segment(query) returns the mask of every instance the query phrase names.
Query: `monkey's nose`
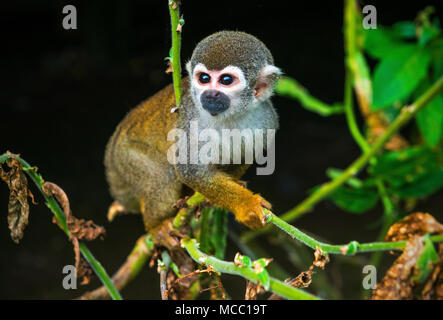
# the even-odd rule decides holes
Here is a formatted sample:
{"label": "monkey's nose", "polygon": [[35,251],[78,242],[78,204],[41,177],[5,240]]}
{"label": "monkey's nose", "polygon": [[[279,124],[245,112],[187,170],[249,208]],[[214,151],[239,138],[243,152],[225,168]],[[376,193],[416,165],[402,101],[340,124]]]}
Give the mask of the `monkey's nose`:
{"label": "monkey's nose", "polygon": [[212,116],[216,116],[216,115],[221,113],[228,109],[230,105],[230,99],[227,95],[220,91],[216,90],[205,90],[201,95],[200,100],[204,109],[208,111]]}

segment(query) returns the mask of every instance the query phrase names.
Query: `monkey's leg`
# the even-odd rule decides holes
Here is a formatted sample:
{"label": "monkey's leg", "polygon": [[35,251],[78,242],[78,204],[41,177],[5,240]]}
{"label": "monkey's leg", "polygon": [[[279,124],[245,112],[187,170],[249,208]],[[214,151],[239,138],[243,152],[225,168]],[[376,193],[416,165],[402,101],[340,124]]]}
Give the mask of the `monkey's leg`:
{"label": "monkey's leg", "polygon": [[176,168],[179,175],[188,186],[201,193],[212,202],[217,205],[228,209],[233,212],[237,220],[251,228],[256,229],[264,226],[265,222],[263,211],[263,207],[270,208],[270,204],[259,195],[253,193],[238,183],[237,180],[227,173],[217,170],[207,168],[205,170],[197,165],[177,165]]}
{"label": "monkey's leg", "polygon": [[180,197],[183,184],[177,177],[174,167],[164,160],[164,154],[159,151],[154,147],[150,146],[148,142],[132,141],[122,141],[118,148],[114,151],[112,164],[108,165],[109,169],[108,175],[112,191],[115,198],[128,210],[142,213],[145,226],[148,230],[160,223],[163,220],[173,215],[176,210],[172,207]]}
{"label": "monkey's leg", "polygon": [[[154,192],[148,190],[140,195],[140,210],[142,214],[146,230],[148,231],[157,226],[164,220],[175,215],[177,210],[173,207],[177,201],[181,197],[182,183],[175,181],[164,181],[163,184],[160,180]],[[164,174],[157,179],[165,178]]]}

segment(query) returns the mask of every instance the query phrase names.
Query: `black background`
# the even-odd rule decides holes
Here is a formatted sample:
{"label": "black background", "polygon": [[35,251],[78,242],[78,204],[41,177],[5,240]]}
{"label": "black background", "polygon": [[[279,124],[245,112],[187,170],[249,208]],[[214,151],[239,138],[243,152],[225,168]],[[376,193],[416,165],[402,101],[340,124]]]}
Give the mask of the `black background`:
{"label": "black background", "polygon": [[[170,25],[167,1],[95,1],[2,1],[0,16],[1,48],[0,71],[0,152],[10,151],[21,154],[31,165],[37,165],[44,178],[61,186],[69,195],[73,212],[77,217],[91,219],[107,228],[106,240],[87,244],[110,274],[117,270],[144,229],[140,216],[123,216],[111,224],[106,221],[106,210],[111,201],[104,176],[103,159],[104,147],[117,124],[131,108],[169,83],[171,76],[164,73],[166,66],[164,60],[170,49]],[[183,30],[182,61],[189,58],[195,44],[205,36],[223,29],[246,31],[260,38],[273,53],[276,65],[303,84],[315,96],[328,103],[342,101],[344,74],[342,24],[343,1],[203,1],[185,0],[182,9],[186,23]],[[344,116],[322,117],[304,110],[297,102],[274,96],[274,102],[281,119],[276,145],[276,172],[270,176],[256,176],[253,169],[248,174],[249,187],[273,203],[274,213],[284,213],[305,198],[309,189],[326,180],[325,171],[328,167],[344,168],[360,154],[348,131]],[[51,221],[51,214],[38,195],[39,206],[31,206],[30,224],[21,243],[17,245],[10,239],[6,221],[8,190],[5,184],[0,185],[0,298],[74,298],[86,289],[94,289],[99,283],[95,279],[91,285],[73,292],[62,289],[62,267],[74,261],[71,245],[65,236]],[[345,213],[325,200],[309,214],[297,221],[297,225],[334,243],[342,243],[350,240],[371,241],[375,239],[382,210],[381,206],[361,216]],[[428,4],[437,5],[437,1],[360,1],[361,5],[376,4],[379,23],[388,25],[401,20],[411,20]],[[122,293],[126,299],[159,298],[158,274],[147,267]],[[361,267],[343,266],[343,270],[332,267],[327,271],[346,298],[357,298],[361,287]],[[68,4],[76,5],[78,15],[78,30],[62,29],[62,7]],[[441,192],[418,204],[417,210],[431,212],[441,219]],[[225,285],[233,298],[242,298],[244,282],[238,278],[225,277]],[[275,259],[285,263],[283,251],[261,240]],[[238,249],[230,242],[227,259],[231,259]],[[232,218],[230,228],[244,230]]]}

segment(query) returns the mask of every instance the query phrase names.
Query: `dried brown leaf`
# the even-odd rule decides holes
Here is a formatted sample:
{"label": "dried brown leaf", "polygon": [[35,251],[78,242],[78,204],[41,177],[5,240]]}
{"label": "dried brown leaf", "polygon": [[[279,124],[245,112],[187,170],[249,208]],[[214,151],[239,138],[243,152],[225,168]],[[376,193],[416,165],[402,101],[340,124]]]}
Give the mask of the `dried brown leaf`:
{"label": "dried brown leaf", "polygon": [[176,201],[176,202],[173,206],[173,208],[179,209],[188,208],[188,206],[187,202],[190,197],[188,196],[185,197],[180,199]]}
{"label": "dried brown leaf", "polygon": [[78,267],[76,263],[77,277],[82,279],[81,284],[81,285],[85,285],[89,284],[94,274],[93,270],[87,261],[82,257],[81,256],[78,265]]}
{"label": "dried brown leaf", "polygon": [[413,290],[414,284],[412,278],[417,261],[424,248],[424,244],[422,239],[419,235],[415,235],[409,239],[403,252],[386,273],[382,280],[373,291],[371,300],[389,300],[410,299],[414,299]]}
{"label": "dried brown leaf", "polygon": [[246,280],[246,287],[245,296],[245,300],[257,300],[257,295],[259,294],[263,294],[265,291],[263,287],[260,283],[256,284],[248,280]]}
{"label": "dried brown leaf", "polygon": [[10,157],[6,165],[11,169],[6,172],[0,163],[0,178],[7,184],[10,191],[8,207],[8,213],[7,220],[12,240],[17,244],[23,238],[24,230],[29,222],[29,207],[28,198],[29,196],[34,204],[34,197],[28,187],[26,176],[19,161],[14,157],[15,155],[7,151]]}
{"label": "dried brown leaf", "polygon": [[179,250],[170,251],[170,255],[175,264],[179,267],[180,274],[183,275],[178,279],[175,274],[170,271],[167,278],[167,287],[169,288],[166,292],[169,298],[173,300],[184,300],[192,298],[192,293],[189,289],[198,279],[198,274],[203,273],[216,273],[212,266],[208,265],[206,269],[202,269],[194,270],[195,264],[191,257],[186,254],[183,249],[177,249]]}
{"label": "dried brown leaf", "polygon": [[83,219],[79,219],[73,216],[70,207],[68,198],[64,190],[57,185],[53,183],[49,182],[45,182],[41,189],[49,196],[54,196],[62,208],[67,221],[67,225],[72,237],[82,240],[92,241],[98,238],[103,239],[105,232],[104,227],[96,225],[91,219],[87,221]]}
{"label": "dried brown leaf", "polygon": [[422,291],[422,299],[427,300],[434,299],[443,300],[443,243],[439,243],[439,263],[435,265],[434,269],[428,280],[425,285]]}
{"label": "dried brown leaf", "polygon": [[385,238],[385,241],[397,241],[406,240],[415,235],[423,235],[427,233],[439,233],[443,232],[443,225],[438,222],[433,216],[428,213],[417,212],[407,216],[400,221],[392,225],[389,229]]}
{"label": "dried brown leaf", "polygon": [[172,73],[174,72],[172,64],[170,61],[168,61],[168,65],[166,70],[165,71],[166,74]]}
{"label": "dried brown leaf", "polygon": [[372,296],[373,300],[414,299],[418,298],[425,299],[443,297],[443,277],[442,273],[443,265],[443,253],[442,244],[439,245],[439,262],[432,265],[433,269],[424,286],[421,292],[421,298],[414,293],[420,284],[415,282],[413,277],[419,273],[417,262],[425,248],[422,236],[426,234],[443,232],[443,225],[438,222],[433,216],[427,213],[418,212],[409,215],[399,222],[392,225],[388,231],[386,237],[386,241],[394,241],[407,240],[406,246],[402,253],[395,261],[382,280],[373,291]]}
{"label": "dried brown leaf", "polygon": [[[288,279],[284,282],[291,286],[297,288],[306,288],[311,284],[312,280],[312,276],[315,272],[314,269],[315,267],[320,268],[324,271],[325,266],[329,261],[329,256],[324,254],[320,247],[317,246],[314,255],[314,260],[312,264],[308,270],[302,272],[292,280]],[[282,299],[282,297],[274,293],[267,299],[272,300],[278,300]]]}
{"label": "dried brown leaf", "polygon": [[[75,265],[77,272],[77,277],[82,279],[81,284],[85,285],[89,283],[94,273],[91,267],[81,255],[79,245],[79,240],[85,240],[90,241],[98,238],[103,239],[105,232],[104,228],[95,224],[91,220],[87,221],[83,219],[78,219],[72,215],[68,197],[62,188],[55,184],[50,182],[45,182],[42,187],[44,193],[49,196],[54,196],[57,201],[61,206],[66,219],[68,229],[70,233],[70,239],[73,245],[75,257]],[[59,225],[58,221],[54,216],[53,222]]]}
{"label": "dried brown leaf", "polygon": [[324,269],[327,262],[328,264],[329,260],[329,256],[324,254],[320,247],[317,246],[315,251],[314,254],[315,259],[313,263],[314,266],[319,268]]}

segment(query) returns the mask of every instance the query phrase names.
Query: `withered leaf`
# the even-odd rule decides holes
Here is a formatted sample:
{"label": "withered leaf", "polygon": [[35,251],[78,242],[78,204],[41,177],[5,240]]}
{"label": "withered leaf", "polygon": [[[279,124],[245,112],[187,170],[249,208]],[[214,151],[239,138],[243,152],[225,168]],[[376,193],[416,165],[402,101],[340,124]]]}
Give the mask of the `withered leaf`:
{"label": "withered leaf", "polygon": [[[63,189],[51,182],[45,182],[42,187],[42,190],[49,196],[54,196],[62,208],[64,214],[66,219],[68,229],[70,232],[70,239],[74,247],[75,261],[75,265],[77,272],[77,277],[82,279],[81,284],[85,285],[89,283],[94,272],[87,262],[81,255],[79,245],[79,240],[85,240],[90,241],[99,238],[103,239],[106,230],[101,226],[96,225],[93,221],[89,220],[79,219],[73,216],[70,208],[69,199]],[[54,217],[53,221],[58,225],[58,221]]]}
{"label": "withered leaf", "polygon": [[166,70],[165,71],[166,74],[172,73],[174,72],[172,64],[170,61],[168,61],[168,65]]}
{"label": "withered leaf", "polygon": [[81,256],[78,265],[76,262],[77,277],[82,279],[81,281],[81,285],[88,285],[91,280],[94,274],[93,270],[87,261],[82,257]]}
{"label": "withered leaf", "polygon": [[414,273],[414,269],[417,261],[424,248],[423,242],[420,236],[414,235],[407,243],[403,252],[386,273],[382,280],[373,291],[371,300],[390,300],[409,299],[413,299],[413,282],[412,277]]}
{"label": "withered leaf", "polygon": [[260,294],[264,293],[265,291],[263,287],[260,283],[256,284],[251,281],[247,280],[246,279],[247,285],[246,283],[245,300],[257,300],[257,295]]}
{"label": "withered leaf", "polygon": [[317,246],[315,251],[314,254],[315,259],[313,263],[313,266],[318,267],[322,269],[324,269],[327,262],[328,264],[329,260],[329,256],[324,254],[321,248]]}
{"label": "withered leaf", "polygon": [[54,196],[62,208],[67,221],[67,225],[72,237],[74,237],[80,240],[84,240],[91,241],[99,238],[103,239],[105,232],[104,227],[96,225],[91,219],[87,221],[83,219],[79,219],[73,216],[70,207],[68,198],[65,192],[57,185],[53,183],[49,182],[45,182],[41,189],[49,196]]}
{"label": "withered leaf", "polygon": [[423,235],[427,233],[439,233],[443,232],[443,225],[438,222],[433,216],[428,213],[418,212],[409,215],[404,218],[400,221],[392,225],[389,229],[385,238],[385,241],[395,241],[406,240],[415,235]]}
{"label": "withered leaf", "polygon": [[422,299],[427,300],[434,299],[443,300],[443,243],[439,243],[439,263],[435,265],[435,267],[432,273],[424,287],[422,291]]}
{"label": "withered leaf", "polygon": [[195,264],[193,260],[185,252],[182,248],[169,252],[172,260],[179,267],[179,271],[182,276],[179,279],[172,270],[169,270],[166,281],[168,289],[167,292],[168,298],[172,300],[183,300],[190,299],[192,295],[192,291],[188,289],[198,280],[198,273],[203,272],[215,272],[212,267],[208,266],[207,270],[200,270],[194,271]]}
{"label": "withered leaf", "polygon": [[28,188],[28,183],[25,174],[19,161],[13,156],[16,156],[8,151],[10,158],[6,165],[11,169],[7,171],[5,171],[0,163],[0,178],[7,184],[10,191],[9,197],[7,221],[12,240],[17,244],[23,238],[24,230],[29,222],[29,210],[28,195],[34,204],[34,198],[31,192]]}
{"label": "withered leaf", "polygon": [[[429,299],[433,296],[436,298],[443,293],[442,259],[443,253],[442,245],[440,244],[440,251],[437,259],[435,251],[432,243],[429,238],[429,234],[434,233],[443,233],[443,227],[431,214],[418,212],[406,217],[399,222],[392,225],[387,233],[386,241],[398,241],[406,239],[407,243],[403,252],[395,261],[381,281],[372,292],[372,299],[376,300],[411,299]],[[427,281],[423,288],[421,298],[415,294],[416,290],[419,286],[427,277]]]}
{"label": "withered leaf", "polygon": [[[325,266],[329,261],[329,256],[324,254],[321,248],[317,246],[314,255],[314,260],[312,264],[308,270],[301,272],[298,276],[293,279],[288,279],[284,282],[291,286],[297,288],[306,288],[311,284],[312,280],[312,276],[315,272],[314,269],[315,267],[320,268],[323,270]],[[278,300],[282,299],[282,297],[274,293],[267,299],[272,300]]]}

